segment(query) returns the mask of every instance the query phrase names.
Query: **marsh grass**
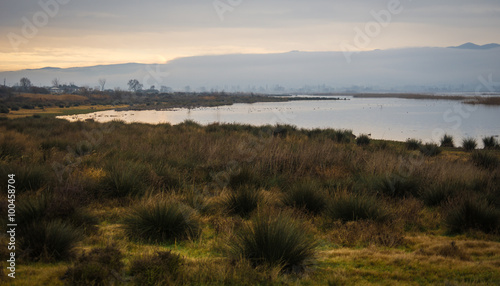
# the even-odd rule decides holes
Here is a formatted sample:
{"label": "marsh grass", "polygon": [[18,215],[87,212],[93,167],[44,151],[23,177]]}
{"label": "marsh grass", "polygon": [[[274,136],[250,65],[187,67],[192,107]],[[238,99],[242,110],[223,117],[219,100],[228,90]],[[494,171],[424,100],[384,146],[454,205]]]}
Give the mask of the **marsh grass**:
{"label": "marsh grass", "polygon": [[327,208],[326,214],[329,219],[338,220],[342,222],[365,220],[370,220],[380,222],[389,221],[389,215],[385,208],[381,204],[379,200],[372,196],[368,195],[343,192],[336,195],[332,200]]}
{"label": "marsh grass", "polygon": [[454,147],[454,141],[452,136],[447,134],[445,134],[440,141],[441,145],[441,147]]}
{"label": "marsh grass", "polygon": [[420,146],[420,151],[424,156],[433,157],[439,155],[442,151],[437,144],[433,143],[427,143],[425,144]]}
{"label": "marsh grass", "polygon": [[464,138],[462,142],[462,147],[464,150],[469,152],[475,150],[477,147],[477,142],[475,138],[469,137],[468,138]]}
{"label": "marsh grass", "polygon": [[113,285],[121,282],[121,277],[124,266],[122,260],[124,256],[120,250],[114,245],[109,245],[104,248],[95,248],[79,256],[72,266],[68,268],[64,276],[64,278],[69,285]]}
{"label": "marsh grass", "polygon": [[493,149],[498,148],[498,144],[499,145],[495,137],[491,136],[489,137],[483,137],[482,140],[484,147],[484,149]]}
{"label": "marsh grass", "polygon": [[150,168],[143,163],[131,161],[116,161],[108,164],[105,169],[106,175],[104,179],[104,195],[111,197],[139,196],[144,194],[150,182]]}
{"label": "marsh grass", "polygon": [[229,214],[242,216],[240,217],[244,218],[248,218],[251,213],[256,209],[260,200],[261,195],[260,191],[248,186],[244,186],[234,190],[229,190],[226,194],[223,199],[223,203],[225,208],[229,213]]}
{"label": "marsh grass", "polygon": [[182,274],[184,261],[181,256],[170,251],[160,251],[150,255],[138,258],[132,261],[130,267],[130,271],[129,271],[133,278],[132,279],[134,285],[175,285],[177,281]]}
{"label": "marsh grass", "polygon": [[157,200],[149,200],[132,209],[129,215],[127,215],[123,222],[123,227],[127,236],[133,239],[153,243],[173,242],[177,240],[183,240],[191,238],[196,238],[200,232],[200,224],[194,210],[178,202],[159,199]]}
{"label": "marsh grass", "polygon": [[454,234],[463,233],[470,230],[479,230],[488,233],[497,233],[500,227],[500,211],[483,199],[479,198],[466,197],[462,199],[456,199],[449,204],[445,219],[445,224],[449,233]]}
{"label": "marsh grass", "polygon": [[237,234],[236,239],[231,246],[231,252],[234,258],[243,258],[249,260],[253,266],[264,265],[275,266],[279,266],[286,272],[302,272],[313,260],[316,252],[315,250],[317,243],[310,234],[306,231],[288,215],[283,213],[273,215],[271,214],[258,214],[253,221],[246,226]]}
{"label": "marsh grass", "polygon": [[407,139],[406,142],[406,148],[409,150],[419,150],[422,144],[422,141],[417,139]]}
{"label": "marsh grass", "polygon": [[498,157],[494,154],[487,151],[481,151],[477,150],[471,153],[471,160],[473,164],[481,168],[492,170],[496,168],[500,165],[500,161]]}
{"label": "marsh grass", "polygon": [[326,206],[327,202],[327,197],[325,193],[322,189],[320,185],[311,181],[299,182],[301,183],[294,184],[289,188],[284,191],[283,203],[288,206],[297,208],[302,209],[312,214],[316,215],[322,213]]}
{"label": "marsh grass", "polygon": [[360,134],[356,139],[356,144],[359,146],[365,146],[370,144],[370,140],[371,141],[369,136],[365,134]]}
{"label": "marsh grass", "polygon": [[81,232],[79,231],[71,225],[61,220],[52,220],[54,221],[32,223],[21,228],[19,236],[20,237],[19,246],[22,251],[22,255],[33,261],[55,261],[66,260],[74,256],[74,248],[77,242],[81,240]]}

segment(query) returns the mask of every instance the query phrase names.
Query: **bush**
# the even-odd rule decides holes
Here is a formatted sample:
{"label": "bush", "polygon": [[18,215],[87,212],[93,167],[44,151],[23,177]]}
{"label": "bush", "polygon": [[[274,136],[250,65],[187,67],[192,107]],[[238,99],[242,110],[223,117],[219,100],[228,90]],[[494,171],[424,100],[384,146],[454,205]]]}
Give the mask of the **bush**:
{"label": "bush", "polygon": [[174,240],[180,240],[195,237],[199,234],[200,229],[198,220],[195,216],[195,211],[177,202],[171,202],[160,200],[156,201],[148,202],[142,204],[133,210],[124,220],[124,228],[126,233],[129,237],[153,243],[170,242]]}
{"label": "bush", "polygon": [[474,165],[475,165],[481,168],[488,169],[495,169],[500,163],[498,158],[495,154],[485,151],[474,151],[471,155],[471,159]]}
{"label": "bush", "polygon": [[336,196],[327,208],[327,216],[334,220],[339,220],[343,222],[362,220],[371,220],[380,222],[387,221],[389,217],[388,214],[378,200],[374,197],[366,195],[342,193]]}
{"label": "bush", "polygon": [[356,143],[358,146],[362,146],[369,145],[370,143],[370,139],[368,135],[362,134],[356,138]]}
{"label": "bush", "polygon": [[123,255],[120,250],[113,246],[108,246],[104,248],[95,248],[87,253],[84,252],[78,259],[73,266],[68,269],[65,275],[65,280],[71,285],[113,285],[116,281],[124,266],[122,262]]}
{"label": "bush", "polygon": [[76,244],[80,239],[81,233],[72,226],[60,220],[56,220],[54,221],[38,223],[33,223],[24,227],[20,231],[20,248],[25,256],[35,261],[41,260],[44,261],[57,261],[69,259],[73,255],[73,250]]}
{"label": "bush", "polygon": [[462,148],[466,151],[471,151],[475,149],[476,149],[477,145],[476,139],[472,138],[473,137],[470,137],[463,139],[462,144]]}
{"label": "bush", "polygon": [[302,269],[310,263],[315,255],[316,241],[290,217],[281,213],[277,215],[269,215],[259,214],[254,220],[252,224],[248,224],[243,230],[238,233],[235,241],[231,246],[231,251],[234,258],[244,258],[249,260],[253,266],[264,265],[277,266],[281,266],[284,271],[297,271]]}
{"label": "bush", "polygon": [[454,147],[453,137],[450,135],[445,134],[441,140],[441,147]]}
{"label": "bush", "polygon": [[437,144],[433,143],[426,143],[420,147],[420,151],[424,156],[428,156],[431,157],[439,155],[441,152],[441,150]]}
{"label": "bush", "polygon": [[421,145],[422,145],[422,141],[421,140],[413,139],[408,139],[406,142],[406,148],[409,150],[416,150],[420,149]]}
{"label": "bush", "polygon": [[183,264],[183,260],[180,256],[169,251],[157,252],[153,255],[137,259],[131,262],[130,272],[133,277],[133,281],[135,285],[172,285],[176,282],[174,282],[181,273],[181,268]]}
{"label": "bush", "polygon": [[498,147],[498,143],[494,137],[492,136],[488,137],[485,137],[482,139],[484,147],[484,149],[493,149],[497,147]]}
{"label": "bush", "polygon": [[50,171],[45,166],[32,164],[27,166],[23,165],[17,166],[13,166],[14,168],[10,171],[16,175],[16,188],[18,192],[29,191],[36,191],[46,186],[51,179]]}
{"label": "bush", "polygon": [[445,218],[445,223],[449,232],[453,234],[462,233],[472,229],[480,230],[486,233],[493,233],[498,231],[500,226],[500,211],[484,200],[470,198],[466,198],[461,201],[456,201],[448,208],[450,208]]}
{"label": "bush", "polygon": [[248,217],[252,211],[256,209],[259,201],[260,195],[259,191],[251,189],[250,187],[242,187],[235,191],[231,191],[225,196],[224,203],[226,210],[231,214],[238,215],[244,218]]}
{"label": "bush", "polygon": [[318,214],[322,212],[326,206],[326,198],[322,191],[318,185],[311,182],[304,182],[294,186],[285,192],[283,200],[283,203],[288,206],[300,208],[305,210],[313,214]]}

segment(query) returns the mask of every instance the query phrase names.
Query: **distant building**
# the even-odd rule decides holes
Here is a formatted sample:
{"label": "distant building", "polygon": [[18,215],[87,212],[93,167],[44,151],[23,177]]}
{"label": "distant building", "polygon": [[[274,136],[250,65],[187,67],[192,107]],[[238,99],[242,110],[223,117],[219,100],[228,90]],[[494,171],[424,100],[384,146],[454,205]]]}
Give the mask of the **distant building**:
{"label": "distant building", "polygon": [[61,94],[65,91],[64,90],[58,87],[51,87],[49,90],[51,94]]}

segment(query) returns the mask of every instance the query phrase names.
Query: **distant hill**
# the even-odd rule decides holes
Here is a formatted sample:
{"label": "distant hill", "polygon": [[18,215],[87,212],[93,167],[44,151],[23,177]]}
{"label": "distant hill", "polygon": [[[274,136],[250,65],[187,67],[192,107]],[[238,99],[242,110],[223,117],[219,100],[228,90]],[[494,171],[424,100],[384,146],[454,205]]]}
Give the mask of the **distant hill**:
{"label": "distant hill", "polygon": [[222,91],[278,92],[288,91],[305,92],[359,91],[363,92],[384,91],[473,91],[481,83],[478,77],[483,76],[486,80],[490,74],[495,82],[499,82],[500,70],[500,48],[492,48],[496,44],[480,46],[469,43],[455,48],[411,48],[367,51],[350,54],[351,62],[347,61],[344,52],[307,52],[299,51],[270,54],[239,54],[200,56],[180,58],[161,64],[141,64],[135,63],[68,68],[63,69],[53,68],[7,72],[0,72],[0,80],[6,79],[8,85],[13,85],[23,77],[28,77],[34,85],[50,86],[52,79],[58,78],[61,83],[73,83],[80,86],[97,87],[99,77],[107,80],[105,88],[110,89],[118,87],[126,90],[129,79],[138,79],[146,89],[153,85],[159,90],[162,85],[176,90],[205,91],[215,90]]}
{"label": "distant hill", "polygon": [[479,45],[469,42],[462,45],[453,47],[449,47],[449,48],[462,49],[469,49],[480,50],[484,50],[496,48],[499,48],[500,46],[499,44],[494,43],[483,45]]}

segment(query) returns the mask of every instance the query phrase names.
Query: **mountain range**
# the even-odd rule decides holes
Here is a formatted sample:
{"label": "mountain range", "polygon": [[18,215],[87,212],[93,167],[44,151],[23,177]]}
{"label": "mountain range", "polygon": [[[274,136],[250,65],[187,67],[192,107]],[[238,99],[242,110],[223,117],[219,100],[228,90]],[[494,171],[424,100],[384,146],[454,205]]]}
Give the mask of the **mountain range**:
{"label": "mountain range", "polygon": [[300,92],[310,91],[326,92],[351,90],[356,91],[472,91],[487,78],[498,79],[500,75],[500,44],[490,44],[482,46],[469,43],[456,47],[441,48],[429,47],[364,51],[355,53],[333,52],[308,52],[294,51],[285,53],[265,54],[235,54],[186,57],[159,64],[146,64],[132,63],[69,68],[64,69],[52,67],[6,72],[0,72],[0,80],[5,78],[8,85],[13,85],[23,77],[27,77],[37,86],[50,86],[53,79],[58,78],[60,83],[73,83],[80,86],[97,87],[99,78],[106,78],[106,89],[120,88],[127,89],[127,82],[131,79],[137,79],[147,88],[153,86],[158,89],[163,86],[176,90],[207,91],[211,90],[269,92],[295,91]]}

